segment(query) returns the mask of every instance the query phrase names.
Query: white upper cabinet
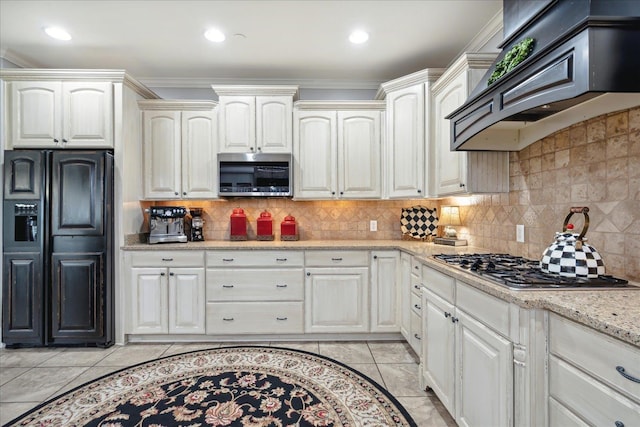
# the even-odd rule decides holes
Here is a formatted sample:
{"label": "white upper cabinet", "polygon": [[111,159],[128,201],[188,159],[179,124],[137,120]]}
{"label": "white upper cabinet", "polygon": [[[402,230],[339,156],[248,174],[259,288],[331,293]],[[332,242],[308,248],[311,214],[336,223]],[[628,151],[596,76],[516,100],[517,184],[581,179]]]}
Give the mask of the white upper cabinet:
{"label": "white upper cabinet", "polygon": [[450,152],[451,128],[450,121],[445,118],[464,103],[474,87],[478,84],[495,57],[495,54],[479,53],[465,53],[432,85],[433,97],[433,142],[430,158],[429,167],[435,171],[431,193],[435,196],[443,196],[455,194],[492,192],[508,192],[508,152]]}
{"label": "white upper cabinet", "polygon": [[443,70],[439,69],[426,69],[382,84],[377,99],[386,98],[386,139],[385,158],[386,162],[383,167],[385,171],[385,197],[392,198],[417,198],[428,197],[430,173],[427,168],[431,133],[430,129],[431,121],[431,85],[441,74]]}
{"label": "white upper cabinet", "polygon": [[206,101],[140,101],[139,105],[143,110],[144,187],[144,194],[146,199],[217,198],[217,154],[215,138],[215,122],[214,103]]}
{"label": "white upper cabinet", "polygon": [[294,126],[294,187],[295,197],[299,199],[338,199],[381,198],[381,127],[383,103],[372,101],[348,104],[315,102],[296,103]]}
{"label": "white upper cabinet", "polygon": [[219,151],[229,153],[256,153],[263,152],[290,153],[292,149],[292,133],[293,99],[297,92],[297,86],[213,86],[214,91],[219,95]]}
{"label": "white upper cabinet", "polygon": [[56,81],[49,80],[45,81],[13,81],[8,83],[9,91],[9,139],[8,144],[14,148],[113,148],[113,84],[109,82],[90,82]]}

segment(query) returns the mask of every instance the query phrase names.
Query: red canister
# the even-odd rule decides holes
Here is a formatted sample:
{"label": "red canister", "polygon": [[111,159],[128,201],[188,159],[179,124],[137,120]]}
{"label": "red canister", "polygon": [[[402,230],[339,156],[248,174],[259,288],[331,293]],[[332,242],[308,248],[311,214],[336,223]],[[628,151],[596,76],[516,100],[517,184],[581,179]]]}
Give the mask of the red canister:
{"label": "red canister", "polygon": [[292,215],[287,215],[284,219],[281,224],[281,240],[298,240],[299,238],[295,217],[291,216]]}
{"label": "red canister", "polygon": [[265,210],[260,215],[257,220],[257,240],[273,240],[273,221],[270,213]]}
{"label": "red canister", "polygon": [[243,209],[239,208],[234,208],[230,218],[230,240],[247,240],[247,219]]}

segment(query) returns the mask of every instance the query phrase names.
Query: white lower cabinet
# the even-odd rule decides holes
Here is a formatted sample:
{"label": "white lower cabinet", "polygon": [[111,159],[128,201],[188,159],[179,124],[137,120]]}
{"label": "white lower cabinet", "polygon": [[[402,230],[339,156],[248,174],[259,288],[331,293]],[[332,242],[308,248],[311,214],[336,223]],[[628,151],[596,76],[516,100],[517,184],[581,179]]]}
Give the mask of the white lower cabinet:
{"label": "white lower cabinet", "polygon": [[304,255],[302,251],[211,251],[207,252],[206,295],[206,333],[212,335],[245,334],[287,334],[303,332],[304,281],[303,276]]}
{"label": "white lower cabinet", "polygon": [[371,265],[371,323],[370,328],[371,332],[398,332],[400,329],[400,294],[399,271],[398,267],[400,259],[399,251],[373,251]]}
{"label": "white lower cabinet", "polygon": [[399,287],[400,285],[400,331],[404,338],[408,341],[410,340],[411,316],[411,311],[409,310],[411,290],[411,264],[412,256],[407,253],[402,252],[400,256],[400,264],[399,268],[400,280]]}
{"label": "white lower cabinet", "polygon": [[[424,267],[423,272],[424,287],[422,291],[423,323],[423,351],[422,356],[423,376],[427,386],[431,387],[460,426],[509,426],[514,424],[514,390],[513,345],[509,338],[510,326],[509,320],[510,308],[508,303],[491,296],[429,268]],[[428,288],[430,283],[434,284],[433,290]]]}
{"label": "white lower cabinet", "polygon": [[365,333],[369,331],[369,263],[367,251],[305,251],[306,266],[305,273],[305,333],[344,333],[361,332]]}
{"label": "white lower cabinet", "polygon": [[551,313],[549,321],[549,340],[550,344],[549,367],[549,418],[551,426],[581,426],[586,425],[624,427],[640,425],[640,349],[619,341],[557,315]]}
{"label": "white lower cabinet", "polygon": [[126,258],[128,277],[129,312],[127,334],[203,334],[205,329],[204,282],[204,252],[186,254],[169,252],[154,252],[153,254],[143,253],[128,254]]}

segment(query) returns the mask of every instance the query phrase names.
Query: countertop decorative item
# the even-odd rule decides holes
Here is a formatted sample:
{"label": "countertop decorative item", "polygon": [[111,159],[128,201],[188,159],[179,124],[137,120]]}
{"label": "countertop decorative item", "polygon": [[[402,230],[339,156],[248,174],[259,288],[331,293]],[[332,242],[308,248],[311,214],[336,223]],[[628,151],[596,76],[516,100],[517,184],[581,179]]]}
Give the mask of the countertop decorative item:
{"label": "countertop decorative item", "polygon": [[239,208],[234,208],[230,218],[230,240],[235,241],[243,241],[247,240],[247,218],[245,213],[243,209]]}
{"label": "countertop decorative item", "polygon": [[407,208],[402,208],[400,221],[402,234],[402,238],[406,240],[414,240],[431,241],[436,236],[438,223],[437,209],[431,209],[421,206],[414,206]]}
{"label": "countertop decorative item", "polygon": [[[606,273],[604,263],[599,253],[591,245],[587,244],[585,236],[589,227],[589,207],[572,207],[569,212],[564,221],[562,232],[556,232],[556,240],[546,249],[540,262],[540,267],[544,272],[560,274],[560,276],[571,277],[596,278]],[[583,228],[580,234],[573,233],[574,225],[569,222],[570,218],[576,213],[582,213],[584,216],[584,223]]]}
{"label": "countertop decorative item", "polygon": [[271,214],[265,210],[260,215],[257,220],[257,234],[256,238],[260,241],[270,241],[274,240],[273,229],[273,220]]}
{"label": "countertop decorative item", "polygon": [[296,219],[291,215],[287,215],[283,220],[281,224],[281,230],[280,239],[284,241],[295,241],[299,240],[299,235],[297,229]]}
{"label": "countertop decorative item", "polygon": [[533,38],[527,37],[512,47],[505,55],[502,60],[497,63],[493,72],[487,81],[487,85],[489,86],[500,79],[528,57],[533,52],[535,40]]}
{"label": "countertop decorative item", "polygon": [[441,210],[441,215],[440,222],[445,225],[443,232],[443,237],[437,237],[434,239],[434,243],[443,245],[454,246],[467,246],[467,240],[457,238],[457,230],[452,227],[461,225],[460,215],[458,206],[443,206]]}

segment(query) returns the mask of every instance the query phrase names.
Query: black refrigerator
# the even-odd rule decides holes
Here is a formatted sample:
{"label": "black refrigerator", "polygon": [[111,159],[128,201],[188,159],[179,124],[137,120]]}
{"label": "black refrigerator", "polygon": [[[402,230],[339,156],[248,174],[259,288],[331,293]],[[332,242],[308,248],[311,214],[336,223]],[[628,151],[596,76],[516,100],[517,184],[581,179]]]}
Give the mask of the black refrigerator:
{"label": "black refrigerator", "polygon": [[114,329],[113,308],[113,154],[109,151],[37,150],[13,150],[4,152],[2,312],[2,340],[8,347],[41,346],[92,346],[107,347],[113,344]]}

